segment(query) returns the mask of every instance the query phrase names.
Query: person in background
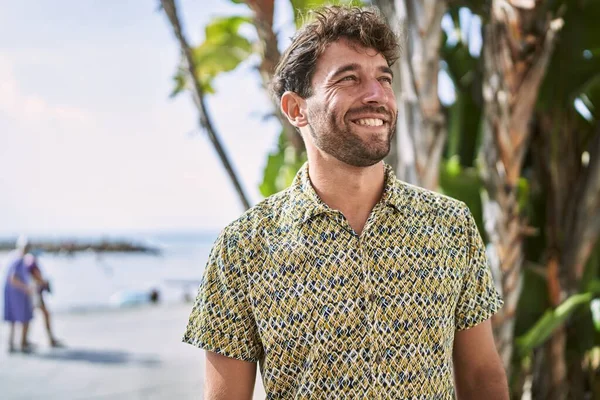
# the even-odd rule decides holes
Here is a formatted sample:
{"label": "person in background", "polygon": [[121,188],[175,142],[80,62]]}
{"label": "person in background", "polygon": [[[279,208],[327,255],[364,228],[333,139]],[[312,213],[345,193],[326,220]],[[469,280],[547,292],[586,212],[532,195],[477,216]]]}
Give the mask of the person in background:
{"label": "person in background", "polygon": [[116,292],[111,296],[109,301],[112,306],[119,308],[137,306],[149,304],[158,304],[160,300],[160,290],[154,288],[140,290],[134,289],[128,289]]}
{"label": "person in background", "polygon": [[35,283],[33,294],[35,306],[41,310],[43,315],[50,346],[56,348],[64,347],[63,343],[56,339],[52,331],[50,313],[44,300],[44,293],[46,292],[50,293],[51,291],[49,282],[44,277],[38,265],[36,254],[26,254],[24,258],[27,271],[33,279]]}
{"label": "person in background", "polygon": [[33,350],[33,346],[27,341],[29,324],[33,317],[33,311],[31,299],[32,291],[28,284],[29,280],[28,274],[25,262],[25,256],[28,252],[30,247],[26,238],[20,237],[17,241],[15,257],[11,257],[7,268],[4,289],[4,320],[10,323],[9,346],[9,352],[12,353],[16,351],[14,343],[15,327],[16,323],[22,324],[21,339],[21,351],[24,353],[29,353]]}

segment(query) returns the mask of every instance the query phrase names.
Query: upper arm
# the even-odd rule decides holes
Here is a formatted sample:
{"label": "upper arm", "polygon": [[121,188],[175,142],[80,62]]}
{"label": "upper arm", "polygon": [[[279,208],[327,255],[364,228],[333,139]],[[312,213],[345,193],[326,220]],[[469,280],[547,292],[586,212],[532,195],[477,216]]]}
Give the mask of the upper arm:
{"label": "upper arm", "polygon": [[508,399],[508,390],[504,368],[496,348],[490,319],[501,307],[503,303],[501,296],[497,293],[489,264],[486,257],[485,246],[475,223],[473,215],[465,208],[467,244],[467,258],[464,273],[463,284],[455,312],[455,325],[456,329],[454,339],[453,357],[456,386],[459,399],[473,399],[484,398],[488,400],[497,399]]}
{"label": "upper arm", "polygon": [[206,365],[205,398],[207,400],[237,399],[244,400],[252,398],[256,376],[256,363],[234,359],[210,351],[206,351]]}
{"label": "upper arm", "polygon": [[249,260],[245,260],[240,248],[239,238],[233,235],[229,236],[225,232],[220,235],[212,249],[184,335],[183,341],[204,349],[224,356],[250,362],[256,362],[260,359],[263,352],[262,344],[254,317],[248,289],[248,282],[244,266]]}
{"label": "upper arm", "polygon": [[492,330],[491,321],[489,319],[471,328],[455,332],[453,357],[456,386],[459,398],[470,398],[468,393],[483,393],[482,385],[492,389],[491,393],[499,395],[488,399],[508,398],[508,390],[504,368],[496,348]]}
{"label": "upper arm", "polygon": [[499,358],[494,341],[491,324],[491,320],[487,320],[471,328],[455,332],[454,342],[453,357],[455,372],[469,371],[473,372],[483,366],[487,365],[490,361],[495,363],[499,362]]}

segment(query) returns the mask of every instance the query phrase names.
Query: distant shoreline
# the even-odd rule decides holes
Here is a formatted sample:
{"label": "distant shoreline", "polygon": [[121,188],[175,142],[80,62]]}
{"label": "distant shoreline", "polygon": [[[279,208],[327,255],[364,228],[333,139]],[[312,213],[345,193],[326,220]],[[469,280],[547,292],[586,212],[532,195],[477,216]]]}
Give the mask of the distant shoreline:
{"label": "distant shoreline", "polygon": [[[125,240],[111,240],[103,239],[101,240],[91,240],[87,241],[73,240],[41,241],[31,241],[30,245],[33,252],[38,251],[46,253],[56,253],[70,255],[77,253],[90,251],[100,253],[141,253],[155,255],[161,255],[161,248]],[[0,251],[9,251],[15,248],[15,240],[0,240]]]}

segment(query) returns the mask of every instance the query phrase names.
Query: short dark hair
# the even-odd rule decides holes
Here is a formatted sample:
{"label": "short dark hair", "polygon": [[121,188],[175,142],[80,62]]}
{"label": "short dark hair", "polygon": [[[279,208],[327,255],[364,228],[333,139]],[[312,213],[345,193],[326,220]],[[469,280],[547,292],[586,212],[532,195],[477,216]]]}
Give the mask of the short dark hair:
{"label": "short dark hair", "polygon": [[311,83],[319,56],[323,53],[330,44],[340,39],[344,38],[363,47],[374,49],[386,59],[389,67],[399,58],[400,51],[399,44],[399,38],[387,24],[377,8],[371,7],[328,6],[313,11],[315,16],[314,20],[301,28],[294,36],[291,44],[282,56],[277,66],[271,85],[271,92],[279,101],[285,91],[292,91],[304,98],[310,97],[312,93]]}

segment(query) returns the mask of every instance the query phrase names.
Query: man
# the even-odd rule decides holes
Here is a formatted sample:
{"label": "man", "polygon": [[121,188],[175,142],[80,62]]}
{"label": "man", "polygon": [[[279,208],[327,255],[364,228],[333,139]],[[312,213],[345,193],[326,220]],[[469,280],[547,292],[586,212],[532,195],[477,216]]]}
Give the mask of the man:
{"label": "man", "polygon": [[25,257],[26,270],[33,279],[35,283],[34,297],[35,301],[35,306],[39,308],[43,315],[47,335],[50,346],[54,348],[61,348],[65,345],[55,337],[52,330],[50,310],[49,310],[44,299],[44,292],[50,293],[51,290],[49,281],[45,279],[38,265],[37,255],[29,253]]}
{"label": "man", "polygon": [[272,85],[286,118],[300,131],[307,147],[308,163],[299,172],[290,188],[262,202],[224,229],[214,245],[183,341],[207,349],[206,399],[251,399],[258,361],[268,399],[453,399],[457,393],[460,399],[508,399],[506,377],[493,341],[489,318],[502,306],[485,259],[484,247],[469,209],[461,202],[400,182],[382,160],[389,152],[397,117],[390,66],[398,59],[396,38],[375,10],[332,7],[316,12],[316,19],[298,32],[279,64]]}

